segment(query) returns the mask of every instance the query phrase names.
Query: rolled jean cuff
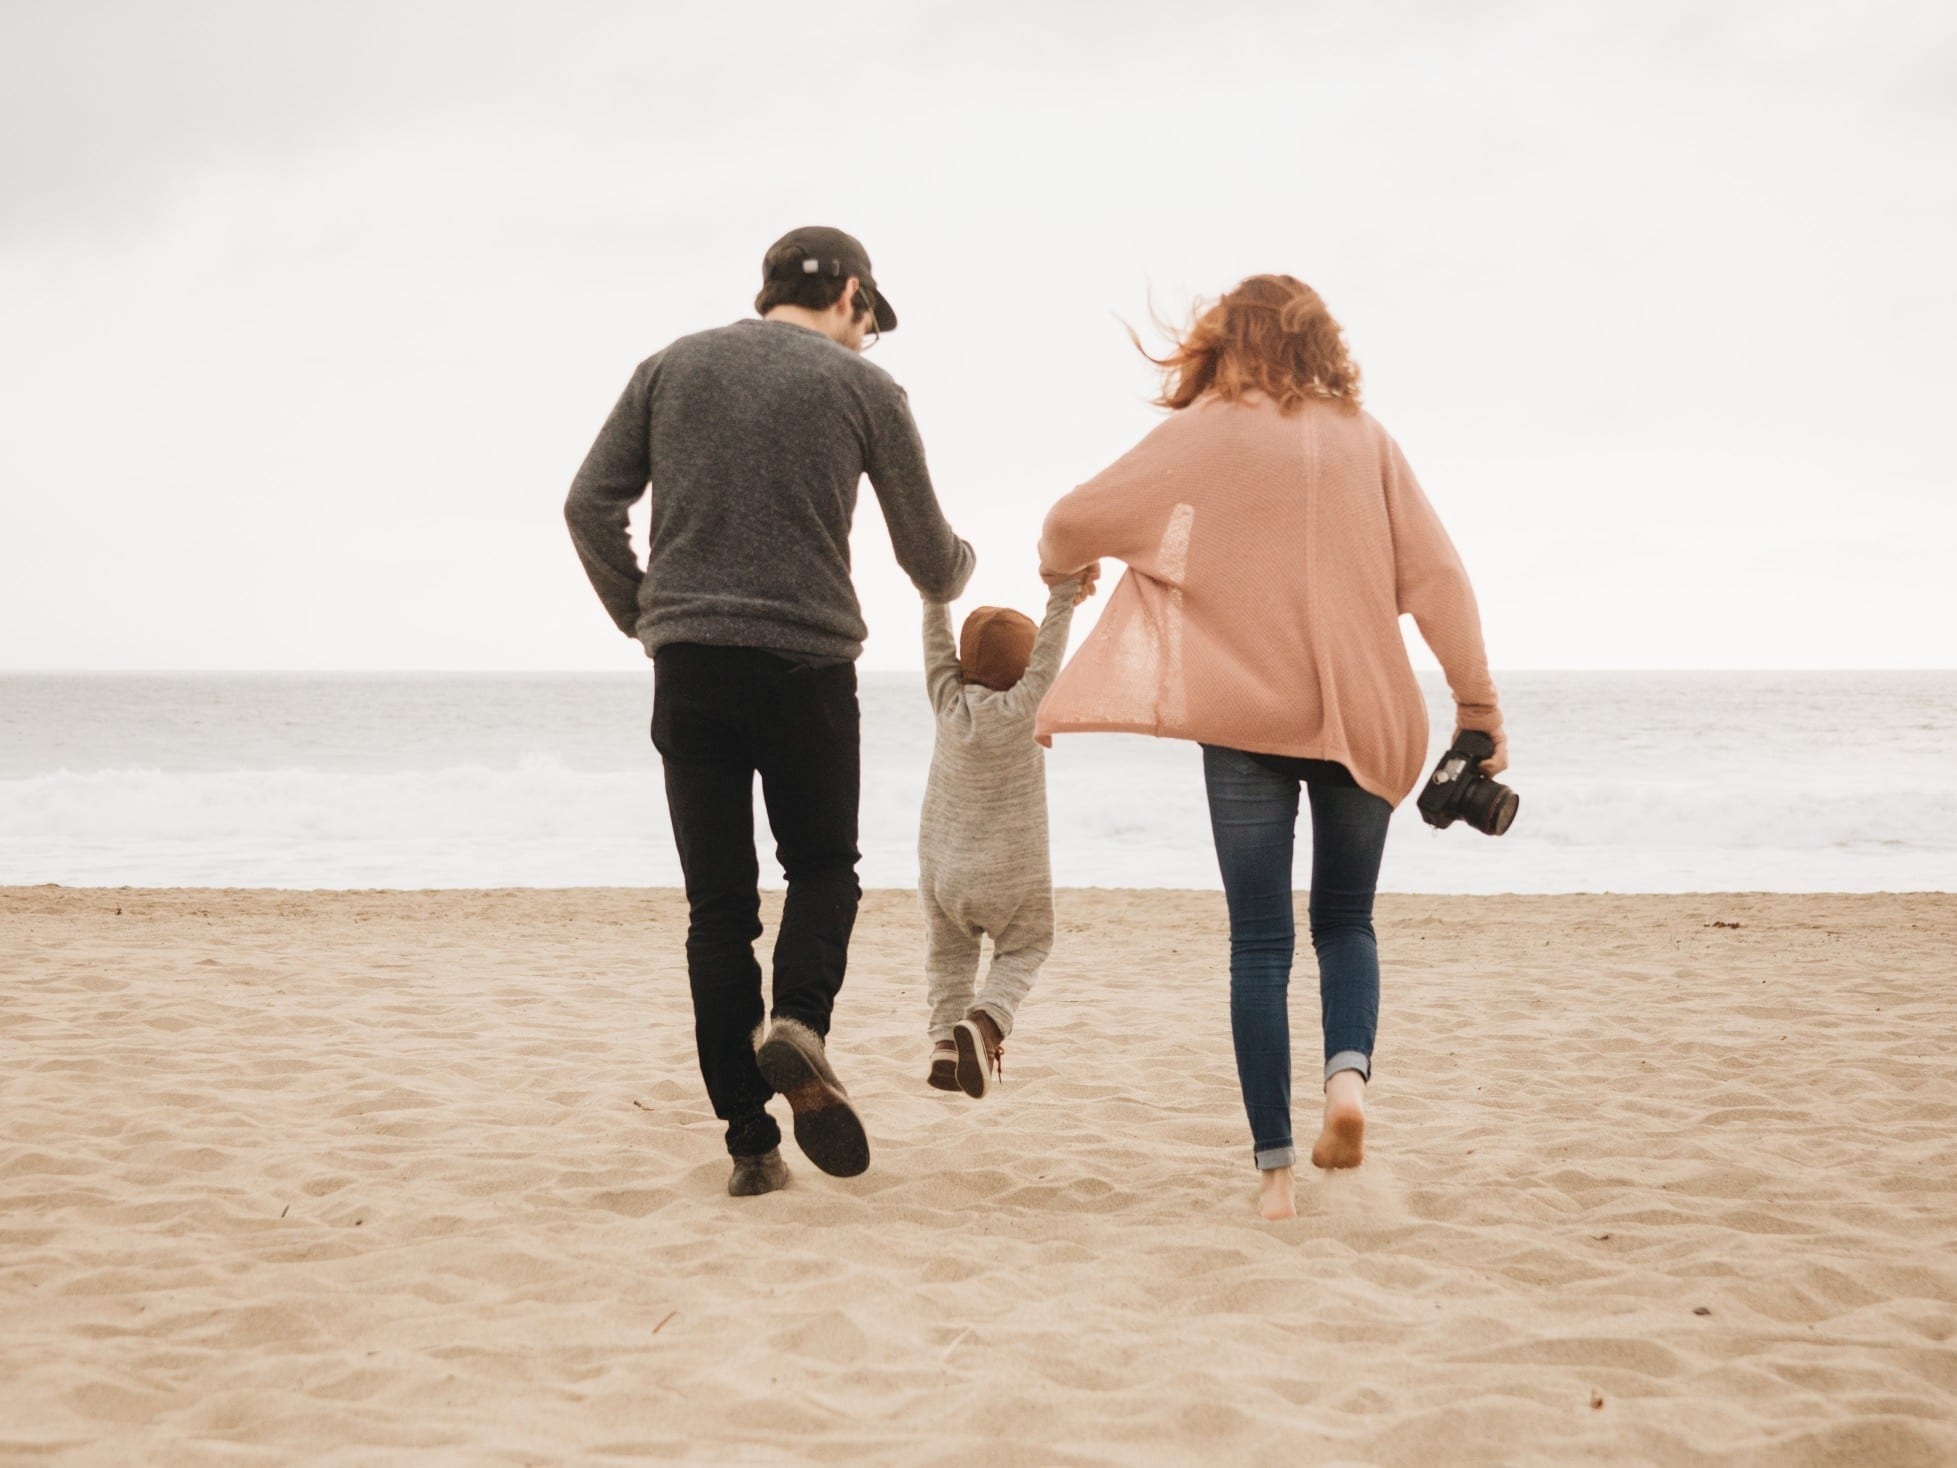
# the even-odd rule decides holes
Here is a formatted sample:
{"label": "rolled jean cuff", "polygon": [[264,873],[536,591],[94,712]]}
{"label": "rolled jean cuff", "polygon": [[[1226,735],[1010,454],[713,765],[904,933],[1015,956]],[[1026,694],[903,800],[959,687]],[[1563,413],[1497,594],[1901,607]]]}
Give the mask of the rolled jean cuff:
{"label": "rolled jean cuff", "polygon": [[1255,1165],[1260,1171],[1295,1166],[1297,1155],[1295,1146],[1289,1142],[1280,1146],[1257,1149],[1254,1154]]}
{"label": "rolled jean cuff", "polygon": [[1341,1071],[1350,1070],[1359,1072],[1363,1080],[1370,1081],[1370,1057],[1356,1050],[1346,1050],[1338,1053],[1329,1058],[1325,1065],[1324,1078],[1328,1082],[1333,1075]]}

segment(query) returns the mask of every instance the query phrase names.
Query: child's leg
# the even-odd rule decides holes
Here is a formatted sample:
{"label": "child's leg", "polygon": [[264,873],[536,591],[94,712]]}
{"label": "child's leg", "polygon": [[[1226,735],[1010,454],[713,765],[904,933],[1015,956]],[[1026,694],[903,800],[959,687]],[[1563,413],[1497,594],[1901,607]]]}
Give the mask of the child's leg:
{"label": "child's leg", "polygon": [[994,950],[982,990],[972,1008],[983,1010],[996,1022],[1002,1038],[1012,1033],[1017,1009],[1032,987],[1053,946],[1054,916],[1050,884],[1027,898],[1004,926],[994,932]]}
{"label": "child's leg", "polygon": [[930,1038],[934,1041],[950,1041],[957,1023],[964,1018],[972,1007],[980,952],[980,931],[945,911],[928,885],[921,893],[927,932],[926,964]]}

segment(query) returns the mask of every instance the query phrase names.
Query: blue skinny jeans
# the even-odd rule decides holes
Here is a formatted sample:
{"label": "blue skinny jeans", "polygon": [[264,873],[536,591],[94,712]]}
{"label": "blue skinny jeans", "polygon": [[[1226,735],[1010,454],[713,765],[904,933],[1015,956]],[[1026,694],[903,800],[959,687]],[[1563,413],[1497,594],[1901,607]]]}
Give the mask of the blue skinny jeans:
{"label": "blue skinny jeans", "polygon": [[1233,1039],[1241,1088],[1259,1170],[1296,1164],[1290,1113],[1291,1074],[1288,989],[1296,942],[1292,876],[1301,784],[1308,792],[1313,841],[1308,923],[1318,964],[1326,1078],[1348,1068],[1370,1079],[1379,1000],[1379,961],[1371,914],[1391,809],[1387,800],[1358,788],[1346,768],[1334,762],[1257,755],[1204,745],[1204,769],[1212,826],[1230,918],[1230,998]]}

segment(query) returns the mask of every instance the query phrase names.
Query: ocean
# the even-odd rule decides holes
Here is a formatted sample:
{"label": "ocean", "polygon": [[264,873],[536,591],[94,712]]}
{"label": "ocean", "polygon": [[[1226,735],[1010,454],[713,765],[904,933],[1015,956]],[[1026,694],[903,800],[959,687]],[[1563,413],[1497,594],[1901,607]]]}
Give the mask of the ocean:
{"label": "ocean", "polygon": [[[378,888],[679,884],[655,755],[647,739],[651,675],[0,674],[0,884]],[[1957,890],[1957,673],[1742,673],[1500,674],[1521,814],[1505,837],[1424,827],[1409,800],[1394,816],[1381,889],[1424,893]],[[1215,888],[1217,881],[1196,747],[1125,735],[1061,738],[1048,762],[1055,879],[1061,886]],[[930,756],[932,727],[918,674],[864,674],[863,883],[874,888],[914,884],[916,818]],[[1435,757],[1450,726],[1439,677],[1425,678]]]}

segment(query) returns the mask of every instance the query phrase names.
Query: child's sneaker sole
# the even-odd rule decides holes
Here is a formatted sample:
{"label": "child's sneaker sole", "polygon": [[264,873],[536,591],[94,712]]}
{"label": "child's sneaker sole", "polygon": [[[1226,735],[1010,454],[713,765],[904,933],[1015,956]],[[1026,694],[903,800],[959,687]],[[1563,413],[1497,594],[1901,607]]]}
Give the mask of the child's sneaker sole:
{"label": "child's sneaker sole", "polygon": [[957,1051],[955,1076],[958,1088],[974,1099],[981,1099],[988,1093],[990,1082],[983,1037],[975,1021],[967,1019],[956,1024],[953,1036]]}

